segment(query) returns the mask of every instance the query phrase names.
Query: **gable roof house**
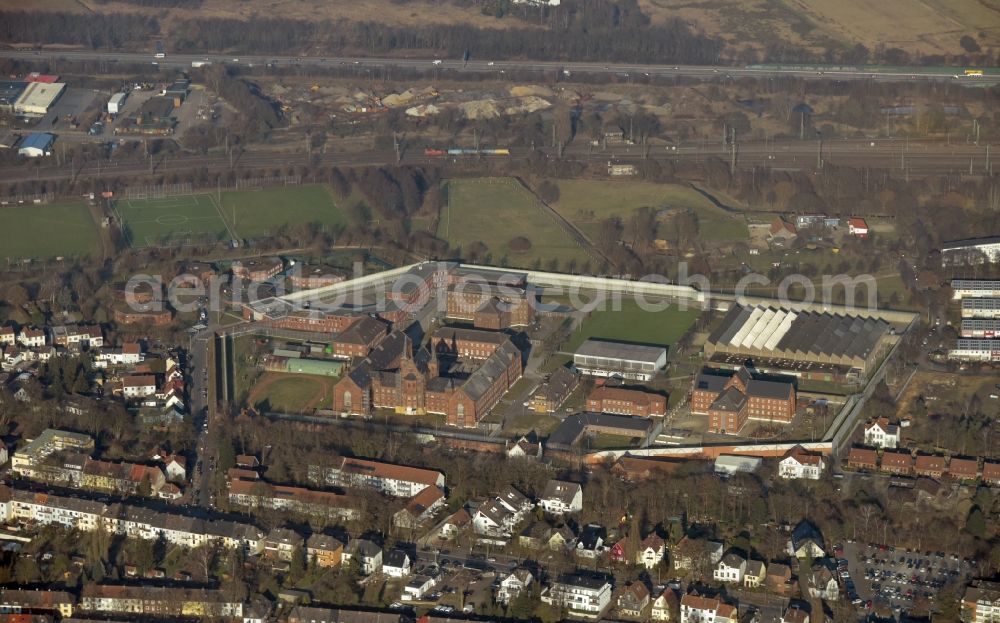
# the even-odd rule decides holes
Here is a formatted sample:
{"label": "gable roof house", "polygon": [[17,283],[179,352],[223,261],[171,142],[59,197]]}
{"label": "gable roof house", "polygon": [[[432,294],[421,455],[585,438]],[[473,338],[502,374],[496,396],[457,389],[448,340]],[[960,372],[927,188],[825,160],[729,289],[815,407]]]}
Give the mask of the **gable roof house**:
{"label": "gable roof house", "polygon": [[735,623],[737,619],[737,608],[724,602],[719,597],[703,597],[696,592],[692,592],[683,596],[680,601],[680,623]]}
{"label": "gable roof house", "polygon": [[548,540],[548,546],[550,550],[559,551],[575,548],[577,540],[577,536],[573,529],[567,525],[562,525],[553,530]]}
{"label": "gable roof house", "polygon": [[647,586],[641,581],[635,581],[620,588],[617,595],[616,603],[619,614],[623,616],[632,617],[640,617],[649,605],[651,598],[650,592]]}
{"label": "gable roof house", "polygon": [[383,554],[381,547],[369,540],[365,539],[351,539],[343,550],[342,561],[346,563],[352,560],[356,561],[359,570],[362,575],[369,575],[381,570],[382,566]]}
{"label": "gable roof house", "polygon": [[765,584],[767,566],[763,561],[755,560],[748,560],[746,570],[743,580],[744,586],[751,588],[757,588]]}
{"label": "gable roof house", "polygon": [[789,553],[799,559],[810,557],[814,559],[822,558],[825,554],[824,543],[823,538],[818,529],[810,522],[806,520],[802,520],[795,528],[792,533],[792,537],[789,543]]}
{"label": "gable roof house", "polygon": [[583,508],[582,497],[582,486],[578,483],[552,479],[547,484],[540,498],[540,505],[545,512],[555,515],[561,515],[580,512]]}
{"label": "gable roof house", "polygon": [[788,565],[774,562],[766,566],[766,570],[765,585],[770,591],[778,593],[784,593],[792,588],[792,578],[791,569]]}
{"label": "gable roof house", "polygon": [[806,572],[806,577],[807,591],[810,597],[823,599],[827,601],[836,601],[839,597],[839,587],[836,576],[828,569],[824,565],[817,564],[810,570]]}
{"label": "gable roof house", "polygon": [[847,466],[855,469],[868,470],[873,470],[878,468],[878,456],[877,451],[871,449],[861,448],[851,448],[847,458]]}
{"label": "gable roof house", "polygon": [[653,602],[650,617],[655,621],[665,622],[670,621],[677,617],[679,609],[679,600],[675,592],[669,588],[665,588],[656,598]]}
{"label": "gable roof house", "polygon": [[400,578],[409,575],[411,566],[410,556],[400,549],[394,549],[385,556],[382,565],[382,572],[385,576]]}
{"label": "gable roof house", "polygon": [[446,518],[440,525],[438,532],[438,536],[443,539],[449,540],[455,537],[459,531],[469,525],[473,519],[465,508],[462,508],[457,511]]}
{"label": "gable roof house", "polygon": [[793,240],[797,237],[797,233],[795,225],[786,221],[779,217],[776,217],[771,223],[768,232],[768,238],[773,242],[777,244],[785,244]]}
{"label": "gable roof house", "polygon": [[956,480],[964,480],[971,481],[977,479],[979,470],[978,464],[978,460],[974,459],[967,459],[952,457],[949,462],[948,471],[950,477]]}
{"label": "gable roof house", "polygon": [[665,542],[659,535],[654,532],[649,534],[640,544],[636,552],[636,564],[644,567],[647,569],[653,569],[664,560],[666,548]]}
{"label": "gable roof house", "polygon": [[477,534],[498,537],[510,537],[515,526],[520,523],[531,509],[532,505],[528,498],[509,485],[497,497],[482,504],[477,508],[472,518],[474,530]]}
{"label": "gable roof house", "polygon": [[882,456],[881,463],[881,470],[890,473],[902,475],[912,475],[914,462],[911,453],[907,451],[885,451]]}
{"label": "gable roof house", "polygon": [[864,431],[864,439],[866,445],[880,448],[897,448],[900,440],[900,429],[898,425],[894,424],[890,424],[888,418],[883,417],[873,420],[866,424]]}
{"label": "gable roof house", "polygon": [[524,568],[519,568],[513,570],[502,579],[499,583],[496,594],[496,601],[501,604],[506,605],[531,585],[534,579],[530,571]]}
{"label": "gable roof house", "polygon": [[542,443],[529,441],[527,437],[521,436],[518,440],[507,448],[506,455],[508,459],[516,459],[520,458],[531,459],[541,459],[542,455]]}
{"label": "gable roof house", "polygon": [[582,530],[576,543],[575,554],[580,557],[585,558],[595,558],[606,552],[608,548],[605,544],[607,537],[607,531],[604,527],[594,524],[588,524]]}
{"label": "gable roof house", "polygon": [[823,455],[817,452],[810,452],[797,445],[786,453],[779,463],[778,477],[786,479],[806,479],[819,480],[825,467]]}
{"label": "gable roof house", "polygon": [[722,559],[716,564],[713,574],[715,581],[742,584],[743,578],[747,568],[747,560],[736,553],[731,552],[724,555]]}
{"label": "gable roof house", "polygon": [[945,459],[943,456],[921,455],[917,455],[914,465],[914,471],[919,476],[924,476],[932,478],[939,478],[943,476],[946,470],[945,463]]}

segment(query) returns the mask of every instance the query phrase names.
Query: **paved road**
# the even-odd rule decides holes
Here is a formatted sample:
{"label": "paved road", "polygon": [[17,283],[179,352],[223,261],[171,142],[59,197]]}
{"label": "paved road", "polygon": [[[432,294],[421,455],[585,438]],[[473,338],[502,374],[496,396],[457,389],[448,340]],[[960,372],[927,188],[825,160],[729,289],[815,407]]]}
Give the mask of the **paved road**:
{"label": "paved road", "polygon": [[[820,166],[835,165],[886,170],[895,175],[983,174],[991,169],[994,156],[985,145],[949,144],[943,141],[909,141],[901,139],[842,139],[825,141],[787,139],[789,140],[739,143],[736,161],[737,168],[744,169],[767,167],[773,170],[798,170],[815,171]],[[57,165],[54,160],[0,168],[0,181],[88,179],[140,176],[193,170],[222,171],[272,167],[277,159],[285,165],[311,165],[313,161],[308,155],[264,146],[257,146],[233,162],[225,155],[184,154],[159,157],[152,162],[107,160]],[[645,149],[638,146],[622,146],[605,150],[579,142],[565,149],[564,160],[602,166],[608,161],[639,162],[648,159],[663,162],[702,162],[716,157],[728,162],[730,157],[718,144],[687,143],[676,146],[658,146]],[[317,158],[321,166],[346,165],[362,166],[397,163],[396,153],[391,150],[364,150],[350,153],[328,153]],[[470,160],[476,156],[441,157],[425,156],[422,147],[412,147],[404,153],[401,163],[407,165],[431,165],[457,159]],[[525,159],[531,150],[526,147],[510,148],[510,156],[488,156],[484,160]],[[540,149],[553,158],[550,149]]]}
{"label": "paved road", "polygon": [[961,82],[993,80],[991,76],[976,78],[955,75],[963,69],[915,73],[896,70],[865,71],[854,69],[820,71],[793,67],[770,68],[681,65],[655,65],[588,62],[528,61],[492,59],[471,59],[467,62],[449,58],[411,58],[283,56],[240,55],[212,53],[204,54],[169,54],[158,60],[151,53],[51,50],[0,50],[0,58],[16,58],[25,60],[72,61],[102,61],[108,63],[155,63],[164,68],[190,68],[192,63],[204,62],[251,67],[261,66],[319,68],[355,67],[360,72],[374,71],[391,72],[392,68],[448,71],[459,73],[497,73],[532,71],[543,72],[561,71],[611,75],[622,77],[670,76],[721,79],[747,77],[793,77],[815,79],[893,81],[950,80]]}
{"label": "paved road", "polygon": [[208,508],[212,506],[211,486],[216,456],[217,444],[214,434],[216,429],[210,416],[209,404],[215,394],[213,386],[214,370],[209,368],[211,361],[209,351],[214,333],[211,329],[206,329],[192,336],[190,343],[188,367],[191,381],[190,386],[190,408],[196,425],[199,429],[197,444],[197,461],[192,481],[191,502],[199,506]]}

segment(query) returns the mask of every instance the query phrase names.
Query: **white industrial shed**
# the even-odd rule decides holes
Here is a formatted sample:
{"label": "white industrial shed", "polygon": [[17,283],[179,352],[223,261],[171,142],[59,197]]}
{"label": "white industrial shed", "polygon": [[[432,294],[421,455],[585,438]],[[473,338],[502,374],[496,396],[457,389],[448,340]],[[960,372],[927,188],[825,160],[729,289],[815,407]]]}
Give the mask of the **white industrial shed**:
{"label": "white industrial shed", "polygon": [[54,83],[34,82],[29,84],[14,105],[14,113],[19,115],[32,116],[44,116],[48,110],[62,94],[66,85],[62,83]]}

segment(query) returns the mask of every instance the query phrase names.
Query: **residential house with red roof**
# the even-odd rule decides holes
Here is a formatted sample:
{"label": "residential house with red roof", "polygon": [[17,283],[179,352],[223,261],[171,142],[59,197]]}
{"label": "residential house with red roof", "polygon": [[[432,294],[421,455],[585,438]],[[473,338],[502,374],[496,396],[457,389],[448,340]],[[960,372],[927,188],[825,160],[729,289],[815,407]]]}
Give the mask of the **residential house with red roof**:
{"label": "residential house with red roof", "polygon": [[899,475],[909,475],[913,473],[914,462],[911,453],[904,451],[884,451],[881,461],[881,470],[887,472]]}
{"label": "residential house with red roof", "polygon": [[875,470],[878,466],[878,456],[877,451],[864,448],[852,448],[849,452],[847,459],[847,465],[852,468],[859,469]]}
{"label": "residential house with red roof", "polygon": [[944,456],[924,455],[917,455],[914,465],[914,471],[917,475],[935,478],[939,478],[943,476],[946,471],[945,460]]}

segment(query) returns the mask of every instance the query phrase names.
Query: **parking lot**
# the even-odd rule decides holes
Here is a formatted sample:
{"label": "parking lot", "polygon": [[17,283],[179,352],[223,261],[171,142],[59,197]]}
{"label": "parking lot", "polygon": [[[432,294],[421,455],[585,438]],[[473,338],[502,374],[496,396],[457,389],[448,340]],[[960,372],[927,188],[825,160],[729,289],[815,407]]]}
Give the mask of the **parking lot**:
{"label": "parking lot", "polygon": [[969,575],[970,563],[951,554],[878,545],[867,545],[859,543],[847,543],[844,547],[843,558],[847,560],[847,577],[840,571],[842,582],[847,586],[848,581],[852,582],[860,599],[866,603],[870,601],[888,605],[894,609],[908,610],[917,598],[926,598],[932,601],[941,587]]}
{"label": "parking lot", "polygon": [[[81,117],[91,108],[100,93],[91,89],[73,88],[67,88],[38,124],[39,131],[46,131],[67,132],[73,130],[70,123],[74,118],[81,122]],[[81,132],[86,131],[86,127],[81,126],[75,129]],[[93,106],[94,113],[99,113],[99,107]]]}

